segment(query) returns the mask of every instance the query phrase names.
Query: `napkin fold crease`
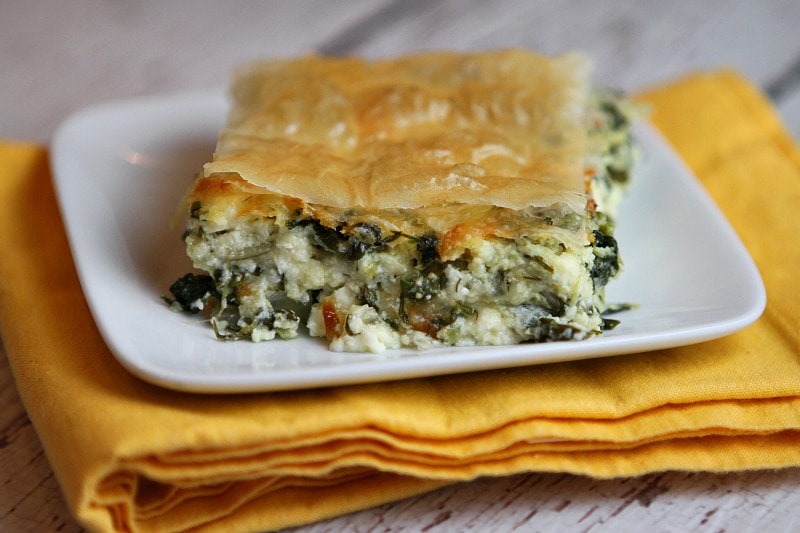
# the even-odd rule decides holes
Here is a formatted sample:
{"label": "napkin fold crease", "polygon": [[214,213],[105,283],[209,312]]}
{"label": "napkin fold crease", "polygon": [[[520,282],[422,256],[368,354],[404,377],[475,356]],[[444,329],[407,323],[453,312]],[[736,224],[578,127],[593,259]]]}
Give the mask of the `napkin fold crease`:
{"label": "napkin fold crease", "polygon": [[767,288],[768,304],[763,317],[740,332],[712,342],[642,354],[395,382],[301,391],[243,395],[196,395],[162,389],[129,375],[111,356],[93,322],[74,269],[51,182],[46,149],[15,142],[0,143],[0,195],[6,208],[0,211],[0,280],[0,330],[21,398],[36,429],[72,512],[89,530],[101,532],[264,531],[301,524],[417,494],[461,480],[526,472],[567,472],[598,477],[633,476],[661,470],[723,471],[800,466],[800,249],[793,217],[800,202],[800,151],[765,97],[747,80],[732,70],[697,73],[637,95],[653,107],[652,120],[700,179],[739,234],[759,267]]}

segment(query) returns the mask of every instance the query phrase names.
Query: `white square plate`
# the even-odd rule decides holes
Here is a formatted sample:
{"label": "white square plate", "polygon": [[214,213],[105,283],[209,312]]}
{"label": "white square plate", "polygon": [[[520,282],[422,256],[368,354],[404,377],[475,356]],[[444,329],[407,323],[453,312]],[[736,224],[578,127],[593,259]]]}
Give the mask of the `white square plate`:
{"label": "white square plate", "polygon": [[304,388],[435,375],[624,354],[700,342],[727,335],[755,321],[763,311],[766,297],[761,277],[743,245],[699,183],[652,128],[641,124],[635,132],[644,150],[644,161],[619,217],[617,235],[626,269],[608,288],[608,301],[638,303],[638,308],[618,314],[621,324],[605,335],[585,341],[470,348],[446,348],[427,351],[401,350],[378,355],[329,352],[322,340],[305,336],[289,341],[223,343],[217,340],[207,322],[169,310],[160,297],[174,280],[191,270],[181,239],[182,228],[172,223],[180,200],[204,162],[210,158],[228,106],[223,91],[160,96],[105,104],[76,113],[59,128],[51,150],[57,193],[80,280],[97,326],[115,357],[130,371],[146,380],[169,388],[198,392],[247,392]]}

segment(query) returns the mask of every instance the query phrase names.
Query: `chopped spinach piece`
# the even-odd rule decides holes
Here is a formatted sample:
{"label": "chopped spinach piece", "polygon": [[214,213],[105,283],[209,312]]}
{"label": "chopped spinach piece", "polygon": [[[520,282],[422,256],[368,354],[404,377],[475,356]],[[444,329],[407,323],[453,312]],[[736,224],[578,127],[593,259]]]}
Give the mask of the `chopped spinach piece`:
{"label": "chopped spinach piece", "polygon": [[610,279],[614,277],[619,271],[620,266],[618,246],[617,241],[610,235],[595,230],[593,233],[594,237],[594,241],[593,245],[595,258],[590,273],[596,290],[606,285]]}
{"label": "chopped spinach piece", "polygon": [[614,304],[608,304],[602,312],[604,316],[626,311],[638,308],[638,305],[634,303],[618,303]]}
{"label": "chopped spinach piece", "polygon": [[189,273],[175,281],[168,289],[174,298],[162,297],[170,305],[176,304],[180,306],[180,309],[196,314],[203,309],[204,305],[210,297],[218,297],[219,295],[216,285],[212,277],[208,275],[198,275]]}
{"label": "chopped spinach piece", "polygon": [[422,266],[426,266],[441,259],[438,252],[438,248],[439,241],[435,235],[430,235],[428,236],[422,236],[417,238],[416,248],[420,255]]}
{"label": "chopped spinach piece", "polygon": [[625,114],[621,111],[614,101],[609,100],[601,103],[600,108],[610,119],[610,124],[612,129],[617,130],[628,126],[629,121]]}
{"label": "chopped spinach piece", "polygon": [[423,303],[429,301],[445,287],[446,281],[446,277],[441,264],[436,263],[437,268],[428,268],[418,272],[414,276],[405,278],[401,280],[401,288],[403,296],[413,303]]}
{"label": "chopped spinach piece", "polygon": [[249,317],[242,317],[237,308],[227,307],[219,311],[211,320],[212,327],[217,338],[222,341],[232,341],[248,339],[252,339],[257,328],[265,328],[274,332],[280,339],[290,339],[296,337],[296,329],[300,320],[295,311],[284,309],[273,310],[271,307],[259,309],[255,316]]}
{"label": "chopped spinach piece", "polygon": [[526,332],[529,336],[530,341],[535,342],[544,342],[569,340],[573,339],[578,331],[574,326],[560,323],[554,318],[550,316],[542,316],[531,323],[526,327]]}
{"label": "chopped spinach piece", "polygon": [[199,201],[195,201],[191,204],[190,211],[190,217],[194,219],[200,219],[201,207],[201,202]]}
{"label": "chopped spinach piece", "polygon": [[611,330],[615,328],[620,324],[620,320],[604,318],[602,320],[601,328],[603,331],[607,331]]}
{"label": "chopped spinach piece", "polygon": [[[311,225],[313,229],[312,242],[318,247],[327,251],[341,256],[350,261],[357,261],[370,252],[381,249],[387,244],[401,235],[396,233],[384,237],[380,228],[374,224],[362,223],[352,226],[347,234],[342,227],[330,228],[323,225],[317,221],[313,220],[302,225]],[[296,225],[301,225],[299,221]]]}
{"label": "chopped spinach piece", "polygon": [[610,165],[606,167],[607,173],[610,180],[620,183],[629,183],[630,177],[627,169],[618,169]]}
{"label": "chopped spinach piece", "polygon": [[538,255],[533,255],[532,259],[536,264],[550,274],[554,274],[554,268],[548,264],[542,256]]}

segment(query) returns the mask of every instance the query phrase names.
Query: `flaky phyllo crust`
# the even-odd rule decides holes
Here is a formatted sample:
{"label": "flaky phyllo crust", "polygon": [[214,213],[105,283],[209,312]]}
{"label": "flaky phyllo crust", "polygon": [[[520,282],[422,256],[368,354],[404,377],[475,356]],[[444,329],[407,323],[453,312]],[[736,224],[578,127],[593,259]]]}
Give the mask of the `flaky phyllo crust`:
{"label": "flaky phyllo crust", "polygon": [[205,176],[229,171],[271,192],[330,207],[378,209],[413,208],[451,203],[522,208],[563,202],[578,211],[585,201],[582,161],[586,143],[584,116],[588,92],[586,60],[576,54],[550,59],[514,50],[465,56],[447,52],[376,62],[354,59],[304,58],[296,61],[259,63],[239,72],[233,88],[233,110],[221,134],[213,162],[204,167]]}
{"label": "flaky phyllo crust", "polygon": [[[312,335],[325,336],[333,349],[380,351],[390,347],[504,343],[584,338],[602,330],[603,286],[620,268],[612,233],[617,191],[627,183],[632,151],[627,114],[616,93],[590,90],[588,60],[576,53],[547,58],[521,49],[471,53],[436,52],[379,61],[311,56],[296,59],[258,62],[236,71],[231,91],[232,106],[211,162],[207,163],[187,198],[187,252],[206,276],[188,276],[172,293],[184,309],[214,308],[212,321],[219,337],[260,339],[295,336],[302,316]],[[278,310],[277,300],[301,304]]]}

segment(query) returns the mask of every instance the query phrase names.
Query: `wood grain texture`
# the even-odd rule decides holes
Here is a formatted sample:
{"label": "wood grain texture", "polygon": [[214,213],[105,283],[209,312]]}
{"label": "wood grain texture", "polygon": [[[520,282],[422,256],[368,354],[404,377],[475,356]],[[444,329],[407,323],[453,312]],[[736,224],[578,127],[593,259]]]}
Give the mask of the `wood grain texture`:
{"label": "wood grain texture", "polygon": [[[546,52],[583,48],[595,57],[599,78],[630,90],[658,83],[694,69],[730,66],[741,70],[771,95],[790,129],[800,138],[800,2],[793,0],[745,1],[560,1],[352,0],[265,2],[158,1],[116,2],[108,0],[57,1],[10,0],[0,10],[0,137],[47,142],[62,119],[77,109],[113,98],[226,85],[231,67],[253,57],[294,55],[314,51],[339,54],[357,53],[375,57],[428,48],[483,48],[522,45]],[[659,473],[637,478],[602,480],[559,474],[534,474],[482,479],[296,529],[303,532],[496,531],[564,531],[589,532],[666,531],[751,532],[800,530],[800,469],[726,474]],[[0,345],[0,532],[9,533],[48,531],[79,533],[82,528],[70,517],[49,464],[17,393],[6,356]]]}
{"label": "wood grain texture", "polygon": [[377,56],[428,48],[480,48],[510,46],[524,46],[550,53],[574,49],[589,51],[594,59],[599,79],[629,90],[660,82],[690,70],[733,65],[764,86],[782,75],[800,53],[800,41],[797,37],[795,27],[800,17],[800,4],[787,0],[771,1],[759,3],[717,0],[694,2],[682,0],[667,3],[654,0],[631,2],[620,0],[604,1],[578,0],[567,3],[557,0],[530,2],[507,0],[489,2],[446,0],[438,2],[414,2],[415,8],[396,18],[378,20],[383,23],[382,31],[351,28],[365,36],[363,41],[333,47],[335,51]]}
{"label": "wood grain texture", "polygon": [[71,518],[52,471],[33,427],[28,419],[13,382],[13,377],[4,351],[0,344],[0,531],[12,533],[20,532],[59,531],[66,533],[76,533],[83,530]]}
{"label": "wood grain texture", "polygon": [[788,493],[796,491],[799,469],[775,472],[753,472],[722,475],[679,473],[671,472],[617,480],[600,480],[561,474],[533,474],[494,479],[483,479],[442,489],[435,492],[296,530],[312,533],[340,531],[490,531],[585,532],[612,531],[620,533],[642,531],[793,531],[800,526],[800,517],[795,509],[796,495],[767,500],[768,496],[777,491]]}

